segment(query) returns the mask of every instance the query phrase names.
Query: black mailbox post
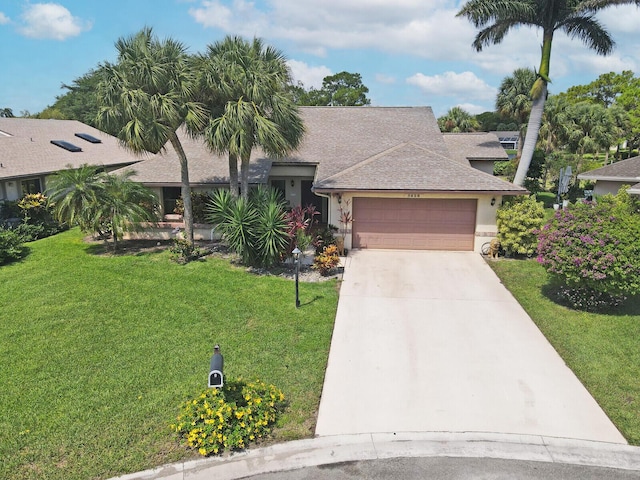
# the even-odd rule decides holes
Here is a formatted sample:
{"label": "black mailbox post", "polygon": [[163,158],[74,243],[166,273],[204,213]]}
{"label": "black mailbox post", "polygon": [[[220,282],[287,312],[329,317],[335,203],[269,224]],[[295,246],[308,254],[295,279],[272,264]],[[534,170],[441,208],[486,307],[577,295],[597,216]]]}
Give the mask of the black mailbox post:
{"label": "black mailbox post", "polygon": [[214,353],[211,359],[210,366],[210,370],[208,378],[208,387],[220,388],[224,386],[223,371],[224,360],[220,350],[220,346],[215,344],[214,349]]}

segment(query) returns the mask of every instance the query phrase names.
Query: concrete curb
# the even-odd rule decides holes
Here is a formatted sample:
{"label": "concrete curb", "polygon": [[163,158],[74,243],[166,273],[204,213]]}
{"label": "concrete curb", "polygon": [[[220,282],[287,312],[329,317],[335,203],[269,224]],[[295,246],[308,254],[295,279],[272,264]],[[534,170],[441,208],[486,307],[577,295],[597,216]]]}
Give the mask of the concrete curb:
{"label": "concrete curb", "polygon": [[485,458],[508,460],[529,461],[621,469],[640,472],[640,448],[626,445],[541,436],[488,433],[414,432],[401,432],[330,436],[289,442],[233,454],[227,457],[217,457],[171,464],[154,469],[118,477],[117,480],[203,480],[207,479],[232,480],[260,474],[294,470],[309,467],[345,462],[395,458],[418,457]]}

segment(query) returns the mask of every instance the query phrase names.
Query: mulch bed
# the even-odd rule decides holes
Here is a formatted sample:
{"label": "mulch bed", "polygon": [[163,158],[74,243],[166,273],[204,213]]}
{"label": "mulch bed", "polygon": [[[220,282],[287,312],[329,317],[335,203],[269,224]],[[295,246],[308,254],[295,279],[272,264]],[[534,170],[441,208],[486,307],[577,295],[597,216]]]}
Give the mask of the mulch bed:
{"label": "mulch bed", "polygon": [[[98,255],[108,256],[137,255],[149,253],[159,253],[170,248],[173,244],[173,240],[151,240],[139,239],[123,240],[119,242],[117,251],[113,252],[113,245],[111,241],[100,240],[90,236],[85,238],[85,242],[89,244],[91,253]],[[214,256],[230,259],[232,263],[238,266],[242,266],[234,253],[230,252],[224,243],[217,241],[194,241],[195,245],[206,252],[203,258]],[[317,282],[335,279],[341,279],[344,271],[343,267],[338,267],[328,275],[324,276],[304,263],[300,268],[299,275],[299,282]],[[291,262],[286,262],[267,269],[252,267],[246,267],[248,272],[258,275],[266,275],[277,276],[290,279],[295,279],[295,265]]]}

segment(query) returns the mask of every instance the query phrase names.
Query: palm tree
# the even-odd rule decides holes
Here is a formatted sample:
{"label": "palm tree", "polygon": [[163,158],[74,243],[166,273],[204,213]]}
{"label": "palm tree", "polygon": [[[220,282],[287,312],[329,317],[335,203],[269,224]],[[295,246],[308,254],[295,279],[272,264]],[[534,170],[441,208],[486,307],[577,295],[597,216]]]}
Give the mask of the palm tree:
{"label": "palm tree", "polygon": [[517,122],[519,131],[518,154],[519,158],[522,154],[522,148],[524,141],[526,129],[526,123],[531,110],[531,99],[530,92],[536,79],[536,74],[532,69],[526,68],[519,68],[514,71],[512,75],[504,78],[499,89],[496,100],[496,109],[502,115],[510,118]]}
{"label": "palm tree", "polygon": [[61,222],[65,222],[70,226],[78,225],[84,232],[94,232],[99,227],[96,223],[93,213],[101,201],[104,189],[103,176],[98,167],[85,164],[75,170],[69,165],[67,169],[57,172],[48,182],[48,186],[45,193],[48,199],[49,204],[53,206],[55,218]]}
{"label": "palm tree", "polygon": [[97,89],[101,103],[97,123],[101,128],[117,136],[123,145],[137,153],[160,152],[169,142],[178,155],[181,169],[181,194],[184,204],[184,220],[186,240],[193,246],[193,219],[188,166],[188,161],[178,134],[179,129],[184,125],[187,133],[199,131],[205,126],[206,112],[203,105],[195,101],[195,75],[192,69],[184,45],[169,38],[161,41],[156,38],[150,28],[145,28],[133,36],[119,39],[116,43],[119,61],[115,64],[106,63],[100,70],[101,77]]}
{"label": "palm tree", "polygon": [[438,118],[438,126],[442,132],[450,132],[454,133],[467,132],[472,132],[476,131],[480,128],[480,124],[477,119],[461,107],[456,106],[449,109],[446,114]]}
{"label": "palm tree", "polygon": [[238,190],[237,160],[241,162],[240,179],[242,196],[247,200],[249,189],[249,164],[253,149],[259,146],[270,156],[281,157],[296,149],[301,141],[304,129],[298,109],[287,93],[287,87],[291,82],[290,71],[281,52],[271,47],[265,47],[259,38],[249,42],[239,37],[228,36],[223,40],[208,46],[207,53],[197,58],[202,74],[201,91],[211,109],[211,120],[204,130],[205,141],[212,152],[229,155],[230,191],[235,198]]}
{"label": "palm tree", "polygon": [[123,237],[124,232],[136,230],[141,222],[155,222],[157,218],[157,198],[151,190],[139,183],[131,180],[131,177],[135,175],[135,171],[127,170],[120,174],[105,175],[102,180],[104,187],[101,192],[101,200],[94,214],[101,224],[106,225],[112,234],[114,250],[117,250],[118,241]]}
{"label": "palm tree", "polygon": [[477,34],[472,45],[479,52],[485,46],[500,43],[510,30],[524,25],[543,29],[542,53],[537,78],[531,91],[532,105],[523,152],[514,181],[518,185],[523,185],[536,145],[547,94],[547,85],[550,80],[550,60],[553,37],[556,30],[562,30],[570,37],[579,39],[598,54],[606,55],[612,51],[615,44],[609,34],[595,17],[597,12],[611,5],[633,4],[640,5],[640,0],[469,0],[456,15],[467,17],[476,27],[481,29]]}
{"label": "palm tree", "polygon": [[140,222],[154,222],[157,218],[157,199],[153,192],[139,183],[132,181],[131,177],[135,175],[135,171],[128,170],[120,174],[109,174],[100,171],[99,167],[85,165],[77,169],[68,168],[57,173],[51,178],[46,193],[49,202],[54,208],[54,214],[57,219],[72,226],[77,225],[85,232],[102,234],[112,233],[115,249],[124,232],[135,230]]}

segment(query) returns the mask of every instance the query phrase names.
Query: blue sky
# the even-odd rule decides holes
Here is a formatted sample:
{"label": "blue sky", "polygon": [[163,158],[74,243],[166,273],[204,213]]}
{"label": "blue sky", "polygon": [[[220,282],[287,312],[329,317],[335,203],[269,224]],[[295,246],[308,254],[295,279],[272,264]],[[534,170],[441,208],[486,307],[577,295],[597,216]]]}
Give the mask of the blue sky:
{"label": "blue sky", "polygon": [[[283,51],[287,57],[295,79],[307,86],[319,87],[324,76],[344,71],[361,73],[374,106],[430,105],[438,117],[454,106],[461,106],[474,114],[492,109],[501,80],[519,67],[539,67],[541,32],[529,29],[511,32],[500,45],[487,47],[479,54],[470,47],[476,32],[469,22],[454,16],[464,2],[444,0],[55,0],[47,1],[3,0],[0,4],[0,108],[12,108],[16,116],[25,110],[35,114],[54,102],[64,83],[68,84],[100,63],[115,60],[114,41],[150,25],[159,37],[172,37],[184,43],[193,54],[229,34],[258,37]],[[636,6],[613,7],[597,15],[618,44],[614,53],[606,58],[592,53],[580,42],[559,33],[555,36],[551,63],[552,93],[558,93],[573,85],[588,83],[606,72],[628,70],[640,73],[640,37],[637,33],[640,11]]]}

